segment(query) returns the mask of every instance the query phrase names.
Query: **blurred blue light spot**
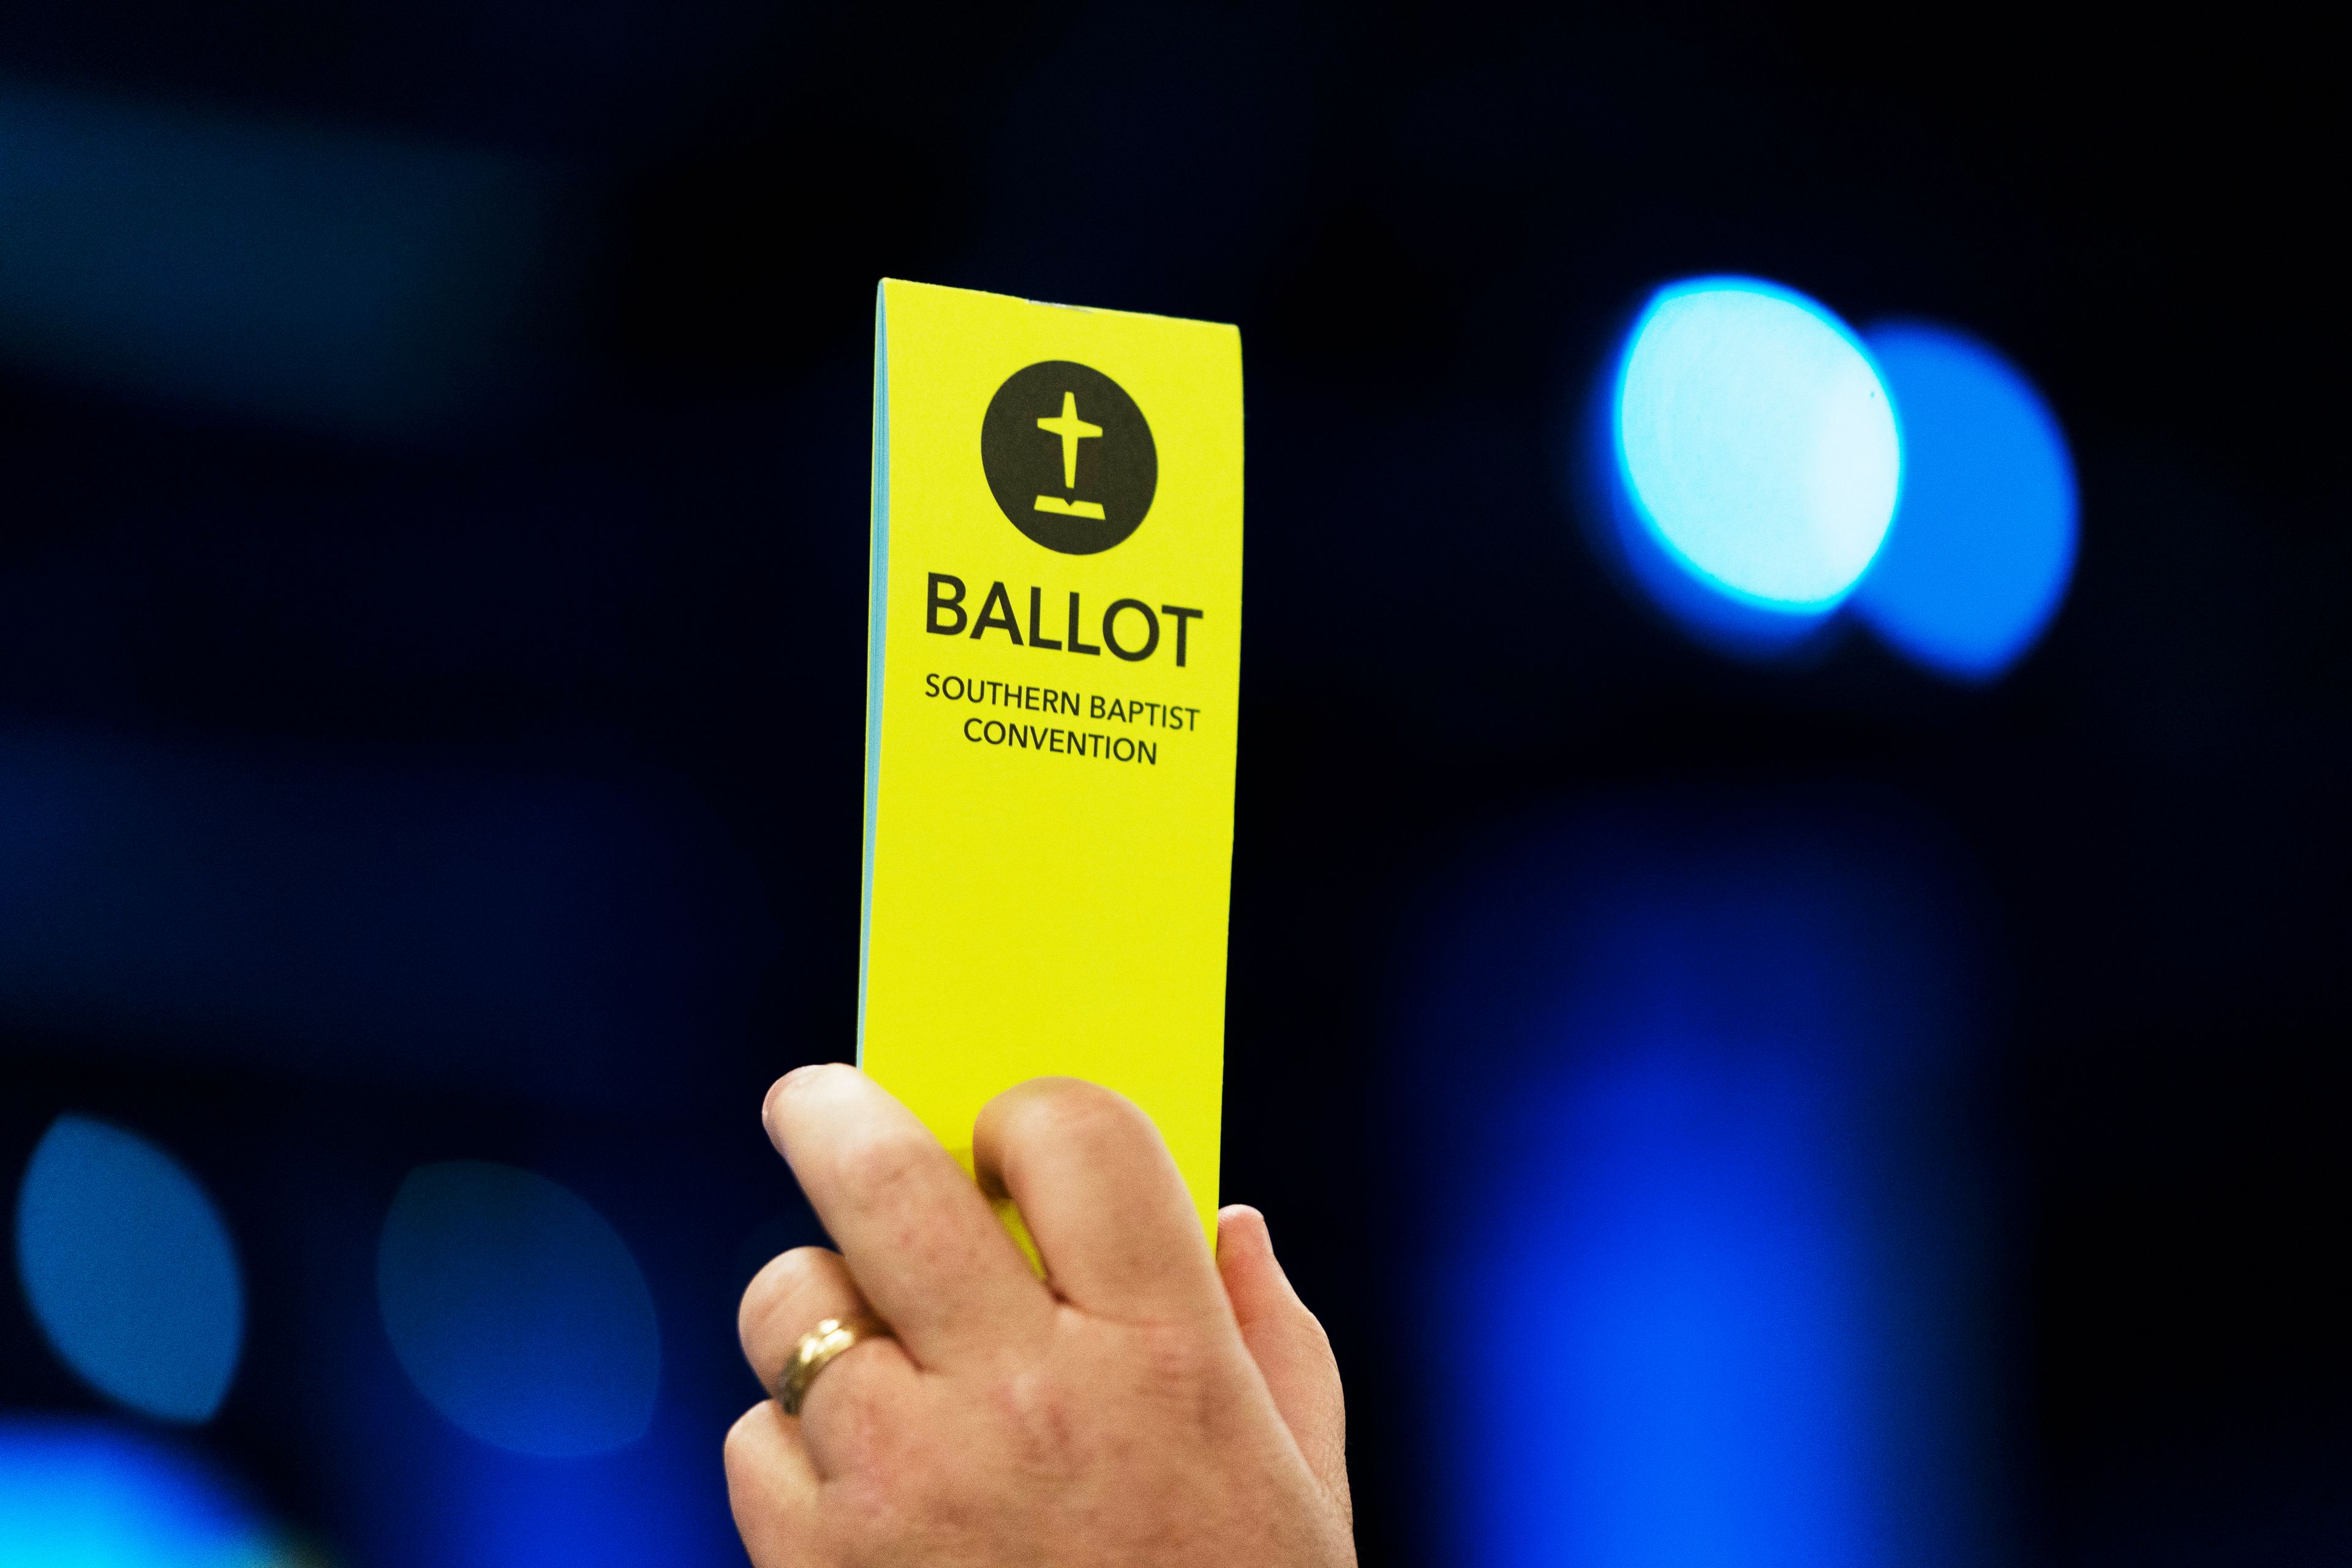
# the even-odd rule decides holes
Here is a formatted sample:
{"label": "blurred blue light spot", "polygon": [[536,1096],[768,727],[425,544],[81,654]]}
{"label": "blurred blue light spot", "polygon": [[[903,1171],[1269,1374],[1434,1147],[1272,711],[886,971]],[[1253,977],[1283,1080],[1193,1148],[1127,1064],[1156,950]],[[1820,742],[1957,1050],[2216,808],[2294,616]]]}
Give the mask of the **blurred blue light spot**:
{"label": "blurred blue light spot", "polygon": [[1817,619],[1849,594],[1880,546],[1895,506],[1902,463],[1894,409],[1869,356],[1851,331],[1827,309],[1799,293],[1757,279],[1710,277],[1670,286],[1654,296],[1630,332],[1615,381],[1611,420],[1622,498],[1649,545],[1711,593],[1748,610]]}
{"label": "blurred blue light spot", "polygon": [[79,381],[333,431],[412,439],[459,428],[526,397],[537,375],[532,338],[551,310],[559,195],[541,168],[511,156],[283,122],[237,118],[0,80],[0,356]]}
{"label": "blurred blue light spot", "polygon": [[583,1200],[551,1180],[512,1167],[475,1161],[420,1166],[404,1181],[386,1221],[379,1247],[378,1287],[383,1320],[399,1363],[424,1396],[456,1426],[487,1443],[531,1456],[574,1457],[614,1448],[640,1437],[649,1423],[658,1382],[659,1342],[652,1300],[641,1271],[617,1232]]}
{"label": "blurred blue light spot", "polygon": [[1916,662],[1955,679],[1983,680],[1998,676],[2032,646],[2056,611],[2070,582],[2076,547],[2077,493],[2067,444],[2054,416],[2024,376],[1990,347],[1958,331],[1926,324],[1895,323],[1874,328],[1867,338],[1902,414],[1906,469],[1902,501],[1885,546],[1854,596],[1854,610],[1891,646]]}
{"label": "blurred blue light spot", "polygon": [[1400,1075],[1423,1147],[1429,1266],[1415,1283],[1424,1318],[1472,1302],[1519,1332],[1473,1336],[1459,1347],[1457,1376],[1426,1395],[1433,1478],[1451,1538],[1435,1557],[1490,1568],[1962,1568],[1988,1558],[1985,1419],[1973,1168],[1942,1130],[1976,1041],[1977,960],[1967,905],[1909,823],[1871,826],[1876,808],[1842,795],[1799,808],[1604,809],[1511,843],[1430,929],[1432,969],[1425,998],[1410,1007],[1412,1064],[1436,1055],[1468,1070]]}
{"label": "blurred blue light spot", "polygon": [[16,1242],[18,1272],[35,1317],[59,1355],[95,1387],[120,1402],[154,1416],[185,1423],[208,1419],[226,1396],[237,1361],[243,1329],[243,1289],[230,1237],[218,1214],[195,1181],[169,1156],[129,1131],[70,1114],[53,1122],[28,1163],[18,1196]]}
{"label": "blurred blue light spot", "polygon": [[0,1418],[0,1568],[267,1568],[294,1560],[237,1494],[194,1461],[148,1439],[91,1423]]}
{"label": "blurred blue light spot", "polygon": [[1822,1111],[1832,1097],[1801,1073],[1669,1048],[1604,1063],[1549,1109],[1545,1159],[1507,1186],[1455,1286],[1508,1321],[1541,1326],[1539,1334],[1479,1343],[1465,1388],[1489,1503],[1479,1560],[1494,1568],[1572,1562],[1605,1568],[1857,1567],[1884,1560],[1868,1523],[1878,1500],[1865,1421],[1869,1340],[1864,1289]]}

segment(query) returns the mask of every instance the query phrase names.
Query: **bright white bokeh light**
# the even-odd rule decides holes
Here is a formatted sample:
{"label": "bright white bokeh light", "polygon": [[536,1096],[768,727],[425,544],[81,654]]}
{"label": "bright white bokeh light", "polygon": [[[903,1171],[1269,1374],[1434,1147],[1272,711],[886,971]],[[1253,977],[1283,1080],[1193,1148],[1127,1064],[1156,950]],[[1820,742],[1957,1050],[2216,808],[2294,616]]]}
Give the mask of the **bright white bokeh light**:
{"label": "bright white bokeh light", "polygon": [[1613,406],[1615,443],[1626,497],[1654,539],[1677,564],[1726,598],[1766,611],[1818,616],[1850,594],[1878,550],[1895,510],[1902,464],[1895,410],[1878,372],[1854,335],[1828,309],[1791,290],[1752,279],[1710,278],[1669,286],[1653,298],[1632,331],[1620,369]]}

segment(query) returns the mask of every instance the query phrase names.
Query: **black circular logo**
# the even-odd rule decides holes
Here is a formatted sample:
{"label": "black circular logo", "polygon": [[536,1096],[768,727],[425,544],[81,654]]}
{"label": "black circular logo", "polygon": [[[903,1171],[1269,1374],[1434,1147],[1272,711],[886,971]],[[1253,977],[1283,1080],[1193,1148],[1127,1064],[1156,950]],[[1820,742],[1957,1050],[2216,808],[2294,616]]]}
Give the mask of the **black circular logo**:
{"label": "black circular logo", "polygon": [[1150,510],[1156,490],[1158,457],[1149,426],[1139,406],[1115,381],[1087,366],[1066,360],[1031,364],[1010,376],[992,396],[983,420],[981,448],[984,473],[995,500],[1013,525],[1031,541],[1063,553],[1090,554],[1116,546],[1135,531]]}

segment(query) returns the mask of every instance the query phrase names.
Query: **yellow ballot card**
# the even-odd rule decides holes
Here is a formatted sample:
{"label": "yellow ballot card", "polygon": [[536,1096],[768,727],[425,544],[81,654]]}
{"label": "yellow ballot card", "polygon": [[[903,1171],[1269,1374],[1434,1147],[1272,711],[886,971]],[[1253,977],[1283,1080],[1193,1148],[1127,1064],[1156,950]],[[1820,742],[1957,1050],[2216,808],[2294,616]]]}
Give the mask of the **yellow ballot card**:
{"label": "yellow ballot card", "polygon": [[974,1118],[993,1094],[1039,1074],[1074,1075],[1121,1090],[1155,1119],[1213,1235],[1218,1187],[1224,996],[1242,599],[1243,414],[1239,333],[1234,327],[885,280],[877,302],[859,1062],[969,1164]]}

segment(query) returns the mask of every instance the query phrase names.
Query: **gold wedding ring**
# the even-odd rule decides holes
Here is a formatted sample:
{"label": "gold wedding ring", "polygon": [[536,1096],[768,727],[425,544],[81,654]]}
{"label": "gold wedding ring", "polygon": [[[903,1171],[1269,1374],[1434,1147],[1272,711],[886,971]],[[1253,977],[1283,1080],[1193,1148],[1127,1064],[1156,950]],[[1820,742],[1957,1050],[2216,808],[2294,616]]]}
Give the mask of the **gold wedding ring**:
{"label": "gold wedding ring", "polygon": [[779,1379],[775,1395],[786,1415],[798,1417],[814,1380],[836,1356],[866,1339],[889,1337],[890,1331],[877,1317],[861,1313],[844,1319],[826,1318],[801,1338]]}

